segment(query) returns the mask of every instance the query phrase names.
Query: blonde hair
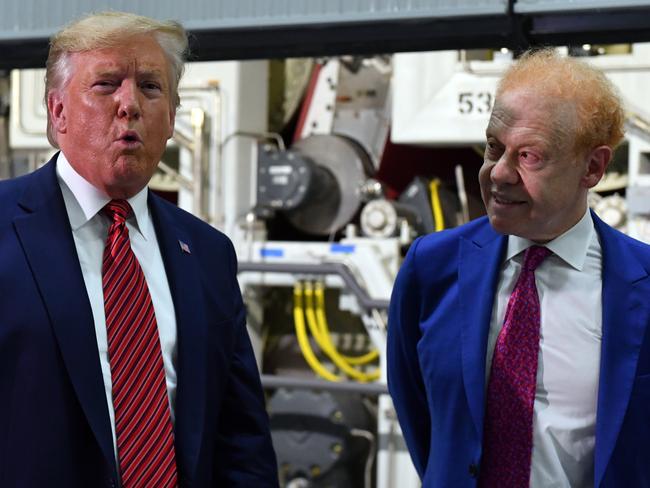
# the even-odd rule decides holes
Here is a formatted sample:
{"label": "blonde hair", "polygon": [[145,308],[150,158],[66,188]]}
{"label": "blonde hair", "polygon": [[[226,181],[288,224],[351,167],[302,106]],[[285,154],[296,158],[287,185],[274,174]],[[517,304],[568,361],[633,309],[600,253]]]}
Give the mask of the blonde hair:
{"label": "blonde hair", "polygon": [[579,59],[561,56],[554,48],[528,50],[507,70],[497,87],[496,99],[505,91],[509,91],[522,87],[531,87],[542,96],[547,96],[559,101],[572,102],[575,106],[578,119],[575,146],[576,150],[588,150],[604,144],[614,150],[623,139],[625,115],[620,97],[616,89],[609,79],[598,69]]}
{"label": "blonde hair", "polygon": [[[125,40],[135,36],[153,35],[169,61],[172,102],[175,107],[179,106],[178,86],[184,70],[184,61],[187,53],[188,43],[187,33],[179,23],[174,21],[160,21],[131,13],[112,11],[105,11],[83,17],[66,26],[51,38],[49,52],[46,64],[45,87],[45,104],[51,90],[65,87],[74,72],[69,54],[124,45]],[[48,139],[54,147],[58,147],[55,133],[52,128],[48,110],[47,133]]]}

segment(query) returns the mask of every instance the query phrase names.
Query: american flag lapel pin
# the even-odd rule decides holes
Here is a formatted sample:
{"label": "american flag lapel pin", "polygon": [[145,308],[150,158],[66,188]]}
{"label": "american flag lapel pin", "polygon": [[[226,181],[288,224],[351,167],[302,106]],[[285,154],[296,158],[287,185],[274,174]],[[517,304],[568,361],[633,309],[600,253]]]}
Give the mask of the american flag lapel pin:
{"label": "american flag lapel pin", "polygon": [[191,254],[190,248],[189,248],[188,244],[182,241],[182,240],[178,240],[179,244],[182,251],[183,252],[187,254]]}

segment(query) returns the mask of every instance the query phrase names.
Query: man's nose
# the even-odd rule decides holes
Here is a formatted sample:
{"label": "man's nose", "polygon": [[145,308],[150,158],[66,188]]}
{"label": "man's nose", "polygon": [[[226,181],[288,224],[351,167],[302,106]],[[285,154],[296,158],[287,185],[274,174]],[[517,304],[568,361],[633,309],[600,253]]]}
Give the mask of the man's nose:
{"label": "man's nose", "polygon": [[492,168],[490,175],[491,181],[497,185],[512,184],[516,184],[519,180],[519,175],[513,163],[507,153],[504,153],[495,164]]}
{"label": "man's nose", "polygon": [[132,81],[125,80],[120,87],[117,93],[118,97],[118,116],[133,119],[139,118],[141,114],[141,109],[137,84]]}

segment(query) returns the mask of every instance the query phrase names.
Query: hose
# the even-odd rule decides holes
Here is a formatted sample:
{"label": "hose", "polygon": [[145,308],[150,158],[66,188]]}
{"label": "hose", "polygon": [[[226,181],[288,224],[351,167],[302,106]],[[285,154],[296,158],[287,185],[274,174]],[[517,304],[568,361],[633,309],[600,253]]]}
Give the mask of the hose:
{"label": "hose", "polygon": [[435,223],[435,232],[440,231],[445,228],[444,217],[438,190],[440,184],[440,180],[436,178],[430,181],[429,190],[430,188],[431,202],[432,210]]}
{"label": "hose", "polygon": [[293,311],[296,335],[300,349],[307,363],[317,375],[328,381],[337,382],[342,380],[342,378],[334,374],[325,368],[315,355],[309,342],[305,325],[303,310],[303,287],[301,283],[297,282],[294,287],[294,306]]}
{"label": "hose", "polygon": [[376,440],[374,435],[370,432],[366,430],[354,428],[349,431],[352,436],[363,438],[368,441],[369,445],[368,454],[366,458],[365,466],[364,471],[364,488],[370,488],[372,480],[372,465],[376,452]]}
{"label": "hose", "polygon": [[[315,286],[316,308],[316,320],[322,336],[330,338],[330,333],[325,312],[324,287],[322,282],[318,281]],[[341,355],[349,365],[361,365],[369,363],[378,358],[379,354],[376,349],[360,356],[355,356]]]}
{"label": "hose", "polygon": [[311,283],[306,283],[304,288],[305,306],[305,315],[309,329],[322,350],[333,362],[337,366],[345,373],[352,378],[362,382],[368,382],[378,380],[381,373],[377,370],[370,373],[365,373],[357,369],[349,364],[336,349],[333,345],[328,334],[323,334],[319,328],[316,319],[316,315],[314,310],[313,287]]}

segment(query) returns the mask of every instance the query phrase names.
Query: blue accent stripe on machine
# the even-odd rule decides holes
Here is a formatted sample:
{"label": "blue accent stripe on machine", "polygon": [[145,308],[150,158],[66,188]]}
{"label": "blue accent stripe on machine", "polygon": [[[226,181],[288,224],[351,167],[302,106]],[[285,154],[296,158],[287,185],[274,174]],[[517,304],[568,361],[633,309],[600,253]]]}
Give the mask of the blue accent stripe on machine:
{"label": "blue accent stripe on machine", "polygon": [[339,244],[333,243],[335,244],[331,244],[330,248],[330,252],[335,253],[337,253],[350,254],[355,252],[355,245],[351,245]]}
{"label": "blue accent stripe on machine", "polygon": [[260,253],[261,257],[278,257],[280,258],[284,256],[284,250],[280,248],[262,248],[261,250],[260,248]]}

